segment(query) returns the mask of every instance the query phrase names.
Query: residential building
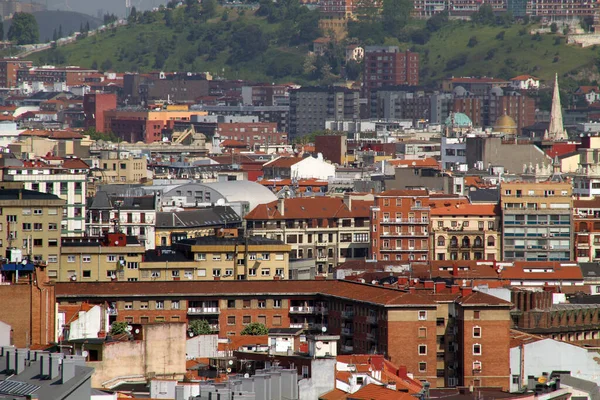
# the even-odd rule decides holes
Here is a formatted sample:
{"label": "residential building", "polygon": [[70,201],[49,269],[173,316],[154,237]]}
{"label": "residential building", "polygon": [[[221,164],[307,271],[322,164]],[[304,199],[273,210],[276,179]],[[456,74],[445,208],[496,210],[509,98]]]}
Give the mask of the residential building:
{"label": "residential building", "polygon": [[191,107],[194,110],[205,111],[212,115],[227,117],[236,116],[253,116],[257,117],[259,122],[271,122],[277,124],[277,130],[280,132],[289,132],[289,113],[290,109],[289,105],[258,106],[246,105],[240,106],[218,105],[196,105]]}
{"label": "residential building", "polygon": [[511,87],[516,90],[534,90],[539,89],[540,83],[540,79],[530,75],[520,75],[510,79]]}
{"label": "residential building", "polygon": [[157,207],[155,195],[140,197],[124,197],[108,196],[108,192],[100,191],[88,202],[86,221],[86,226],[87,236],[94,237],[101,237],[111,232],[122,232],[129,236],[135,236],[148,249],[153,249],[155,246],[155,241],[156,209]]}
{"label": "residential building", "polygon": [[0,167],[1,181],[6,182],[20,182],[26,190],[52,194],[66,201],[62,211],[62,220],[60,224],[60,233],[64,236],[82,236],[85,231],[86,199],[87,179],[89,167],[86,163],[79,159],[58,159],[58,165],[53,165],[40,161],[16,161],[17,166],[5,165]]}
{"label": "residential building", "polygon": [[569,20],[577,17],[581,18],[590,16],[594,16],[597,11],[596,5],[585,1],[575,1],[571,2],[563,0],[544,1],[536,0],[527,1],[526,10],[527,15],[537,17],[543,17],[548,18]]}
{"label": "residential building", "polygon": [[280,156],[273,160],[263,164],[263,175],[264,179],[293,179],[293,180],[314,178],[326,180],[335,176],[335,167],[331,162],[327,162],[323,159],[323,155],[319,153],[316,158],[311,156],[305,157],[295,157],[297,156],[288,157]]}
{"label": "residential building", "polygon": [[419,189],[415,190],[409,189],[405,190],[388,190],[375,195],[374,205],[371,210],[371,256],[373,260],[394,261],[425,261],[429,259],[430,249],[430,222],[432,206],[454,207],[462,203],[468,203],[467,198],[450,195],[432,195],[426,190]]}
{"label": "residential building", "polygon": [[387,87],[372,90],[370,94],[370,114],[371,118],[390,120],[410,120],[415,125],[419,122],[430,120],[431,97],[421,90],[417,91],[413,88],[402,86],[397,88]]}
{"label": "residential building", "polygon": [[359,118],[359,91],[342,87],[332,87],[304,87],[290,91],[290,115],[289,138],[292,141],[299,137],[307,135],[311,133],[325,129],[325,121],[330,120],[354,120]]}
{"label": "residential building", "polygon": [[128,184],[144,183],[149,180],[148,161],[145,156],[135,155],[129,152],[102,150],[97,158],[92,158],[89,162],[93,170],[91,170],[94,184],[109,184],[113,183]]}
{"label": "residential building", "polygon": [[[116,320],[131,323],[173,320],[186,321],[195,318],[216,320],[227,336],[236,335],[250,322],[262,322],[269,328],[289,328],[306,324],[317,329],[326,324],[328,335],[342,336],[338,346],[338,353],[379,353],[395,365],[405,365],[408,371],[413,371],[414,379],[429,381],[432,388],[439,387],[438,376],[444,376],[444,386],[462,385],[494,386],[509,389],[509,336],[511,303],[483,293],[471,293],[469,288],[463,288],[462,292],[425,296],[380,286],[343,281],[313,280],[307,281],[270,280],[253,282],[235,281],[191,282],[135,282],[94,284],[69,282],[57,284],[57,297],[59,304],[87,301],[92,304],[108,302],[115,304]],[[480,371],[474,376],[473,369],[475,361],[481,363]]]}
{"label": "residential building", "polygon": [[[23,69],[27,69],[32,68],[33,64],[31,61],[28,61],[8,58],[0,60],[0,87],[5,88],[16,88],[18,85],[17,74],[18,70]],[[3,13],[2,15],[8,15]]]}
{"label": "residential building", "polygon": [[50,353],[46,351],[32,350],[28,348],[3,347],[0,356],[0,362],[8,367],[0,373],[0,391],[5,398],[18,399],[24,399],[33,398],[41,400],[76,400],[93,398],[91,379],[94,368],[86,365],[84,356],[66,355],[62,353]]}
{"label": "residential building", "polygon": [[315,137],[315,152],[323,154],[324,159],[329,161],[334,164],[341,165],[346,165],[347,161],[347,136],[345,135],[319,135]]}
{"label": "residential building", "polygon": [[503,260],[554,261],[565,261],[572,260],[573,255],[572,234],[572,185],[567,182],[502,182],[500,189],[501,196],[503,244]]}
{"label": "residential building", "polygon": [[0,241],[0,251],[15,249],[25,258],[37,262],[50,265],[56,265],[59,261],[59,255],[61,251],[61,232],[60,228],[65,202],[56,195],[22,189],[0,189],[0,209],[3,220],[0,224],[0,230],[7,232]]}
{"label": "residential building", "polygon": [[402,52],[397,46],[365,46],[365,53],[363,79],[363,86],[368,98],[370,93],[377,88],[388,86],[408,85],[415,86],[419,84],[419,54],[408,51]]}
{"label": "residential building", "polygon": [[429,259],[434,260],[501,260],[501,224],[500,220],[501,214],[498,205],[476,204],[460,204],[455,206],[433,208],[430,212],[431,224],[431,253]]}
{"label": "residential building", "polygon": [[136,281],[140,278],[139,268],[146,248],[135,237],[126,235],[122,233],[110,233],[101,238],[63,238],[59,266],[48,268],[48,275],[57,276],[56,280],[60,282],[77,281],[85,282]]}
{"label": "residential building", "polygon": [[287,134],[282,132],[278,131],[276,123],[270,122],[263,122],[247,123],[240,122],[236,123],[218,123],[216,132],[221,141],[232,140],[244,142],[251,150],[256,150],[262,146],[266,146],[273,145],[273,146],[282,145],[287,143]]}
{"label": "residential building", "polygon": [[590,199],[577,199],[573,200],[573,218],[574,248],[575,260],[578,262],[596,262],[600,261],[600,199],[594,198]]}
{"label": "residential building", "polygon": [[247,86],[242,86],[242,100],[244,105],[257,106],[273,106],[289,104],[289,99],[288,86],[284,85],[258,84],[259,85]]}
{"label": "residential building", "polygon": [[104,119],[104,112],[108,110],[113,110],[117,108],[117,95],[114,93],[90,93],[84,95],[83,104],[83,109],[85,121],[85,128],[93,128],[98,132],[103,132],[108,133],[105,129],[106,127]]}
{"label": "residential building", "polygon": [[368,221],[371,202],[347,195],[344,199],[329,197],[303,197],[280,199],[276,201],[260,205],[246,215],[247,228],[250,234],[278,239],[291,246],[291,259],[307,259],[316,261],[317,274],[322,275],[332,274],[333,268],[349,259],[367,257],[369,249],[369,226]]}
{"label": "residential building", "polygon": [[17,70],[17,80],[19,83],[23,82],[64,83],[68,86],[84,85],[87,78],[98,73],[99,71],[72,66],[63,67],[45,66],[38,67],[25,65]]}

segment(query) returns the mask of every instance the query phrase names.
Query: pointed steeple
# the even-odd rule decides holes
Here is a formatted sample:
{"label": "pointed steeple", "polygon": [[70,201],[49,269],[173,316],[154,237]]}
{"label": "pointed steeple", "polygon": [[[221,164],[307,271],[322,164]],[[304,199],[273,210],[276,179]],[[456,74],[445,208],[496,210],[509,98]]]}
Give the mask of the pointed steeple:
{"label": "pointed steeple", "polygon": [[558,76],[556,73],[555,80],[550,117],[550,122],[548,130],[545,132],[544,139],[554,141],[563,140],[567,140],[568,136],[564,128],[563,124],[562,111],[558,81]]}

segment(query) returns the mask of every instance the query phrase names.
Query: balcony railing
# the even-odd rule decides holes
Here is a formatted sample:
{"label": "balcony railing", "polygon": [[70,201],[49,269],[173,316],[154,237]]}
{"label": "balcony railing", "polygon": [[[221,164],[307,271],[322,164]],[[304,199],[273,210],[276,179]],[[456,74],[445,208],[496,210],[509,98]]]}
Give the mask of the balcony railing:
{"label": "balcony railing", "polygon": [[399,218],[389,218],[391,219],[386,219],[382,221],[382,224],[429,224],[429,223],[428,219],[417,219],[405,218],[407,219]]}
{"label": "balcony railing", "polygon": [[367,340],[371,341],[375,341],[376,339],[376,335],[373,333],[367,333],[366,336]]}
{"label": "balcony railing", "polygon": [[343,335],[352,335],[352,329],[350,328],[342,328],[341,331]]}
{"label": "balcony railing", "polygon": [[213,332],[218,332],[219,330],[219,324],[210,324],[210,327]]}
{"label": "balcony railing", "polygon": [[324,315],[328,314],[328,308],[323,306],[318,306],[314,307],[314,312],[315,314]]}
{"label": "balcony railing", "polygon": [[347,319],[355,317],[354,316],[354,311],[352,310],[346,310],[341,312],[342,316],[342,317]]}
{"label": "balcony railing", "polygon": [[191,315],[210,314],[219,314],[220,312],[219,307],[189,307],[187,313]]}
{"label": "balcony railing", "polygon": [[376,316],[367,316],[367,323],[372,324],[377,324],[377,320]]}
{"label": "balcony railing", "polygon": [[309,314],[311,314],[315,312],[315,307],[313,306],[291,306],[290,309],[290,313]]}
{"label": "balcony railing", "polygon": [[345,352],[349,353],[353,352],[353,346],[351,345],[343,345],[342,347],[342,351]]}

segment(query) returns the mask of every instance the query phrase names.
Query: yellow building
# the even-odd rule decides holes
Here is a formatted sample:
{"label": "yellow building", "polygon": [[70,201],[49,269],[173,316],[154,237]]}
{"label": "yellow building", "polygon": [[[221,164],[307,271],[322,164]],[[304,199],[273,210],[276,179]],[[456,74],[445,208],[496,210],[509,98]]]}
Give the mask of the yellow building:
{"label": "yellow building", "polygon": [[59,268],[56,274],[58,281],[104,282],[109,281],[138,281],[140,277],[140,266],[146,248],[134,237],[119,233],[111,233],[103,238],[76,238],[63,240]]}
{"label": "yellow building", "polygon": [[434,208],[430,211],[431,221],[431,238],[430,242],[431,250],[430,260],[499,260],[501,256],[500,213],[496,204],[459,204],[454,206]]}
{"label": "yellow building", "polygon": [[57,271],[61,246],[61,233],[60,229],[64,206],[66,202],[53,194],[37,192],[15,187],[0,190],[0,230],[2,234],[0,241],[0,254],[6,257],[6,252],[9,248],[16,249],[16,253],[20,253],[23,258],[47,264],[49,269],[48,275],[52,277],[52,271]]}
{"label": "yellow building", "polygon": [[242,238],[222,238],[211,236],[180,241],[174,245],[172,249],[158,249],[147,253],[144,261],[141,265],[140,280],[246,280],[289,279],[289,255],[291,247],[277,240],[258,237],[251,237],[246,240]]}
{"label": "yellow building", "polygon": [[567,261],[572,260],[573,251],[572,238],[572,185],[568,182],[560,182],[549,181],[545,182],[503,182],[500,189],[503,227],[503,259],[507,260],[548,261]]}

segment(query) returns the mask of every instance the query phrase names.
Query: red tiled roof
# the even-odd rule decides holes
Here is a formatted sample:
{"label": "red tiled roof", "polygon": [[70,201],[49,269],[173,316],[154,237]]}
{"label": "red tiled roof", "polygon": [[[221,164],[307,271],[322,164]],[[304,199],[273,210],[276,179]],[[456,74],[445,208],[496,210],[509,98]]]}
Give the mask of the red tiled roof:
{"label": "red tiled roof", "polygon": [[84,136],[76,132],[66,131],[51,131],[49,135],[50,139],[82,139]]}
{"label": "red tiled roof", "polygon": [[290,186],[294,184],[300,186],[326,186],[329,184],[327,180],[309,179],[301,179],[294,182],[290,179],[283,179],[279,180],[262,180],[257,182],[264,186]]}
{"label": "red tiled roof", "polygon": [[434,299],[421,295],[384,287],[339,280],[265,280],[263,281],[254,281],[250,284],[245,281],[231,281],[153,282],[149,281],[139,282],[107,282],[103,283],[71,282],[56,283],[56,297],[61,298],[78,297],[93,298],[97,297],[160,296],[171,294],[195,296],[208,296],[261,294],[276,295],[295,295],[318,294],[328,295],[376,304],[406,306],[434,306]]}
{"label": "red tiled roof", "polygon": [[414,400],[414,397],[407,393],[395,391],[375,384],[368,384],[353,394],[346,395],[348,400],[371,400],[375,399],[380,400]]}
{"label": "red tiled roof", "polygon": [[303,160],[305,158],[299,157],[279,157],[275,159],[264,164],[264,167],[269,167],[288,168]]}
{"label": "red tiled roof", "polygon": [[236,335],[234,336],[228,336],[229,343],[218,343],[218,351],[233,351],[238,350],[242,347],[250,346],[255,345],[268,345],[268,335],[259,335],[255,336],[243,335]]}
{"label": "red tiled roof", "polygon": [[529,79],[538,80],[540,80],[539,79],[533,76],[529,75],[520,75],[510,79],[512,81],[524,81]]}
{"label": "red tiled roof", "polygon": [[[583,281],[583,275],[579,266],[575,263],[569,265],[557,262],[520,262],[516,261],[513,266],[505,267],[501,272],[501,277],[505,279],[518,280],[536,280],[542,282],[558,280],[570,280]],[[535,272],[525,271],[533,269]]]}
{"label": "red tiled roof", "polygon": [[244,148],[248,147],[248,144],[244,142],[237,140],[229,139],[227,139],[222,142],[221,142],[220,146],[225,147],[234,147],[239,148],[237,147]]}
{"label": "red tiled roof", "polygon": [[597,93],[600,91],[600,89],[597,87],[599,86],[580,86],[576,91],[576,93],[581,94],[586,94],[593,91]]}
{"label": "red tiled roof", "polygon": [[472,305],[510,306],[513,304],[509,302],[494,296],[489,295],[481,292],[473,292],[468,294],[460,299],[459,302],[461,305],[474,306]]}
{"label": "red tiled roof", "polygon": [[65,159],[62,164],[61,166],[66,169],[89,169],[90,167],[89,165],[82,160],[77,158],[78,159]]}
{"label": "red tiled roof", "polygon": [[345,400],[347,395],[347,393],[337,388],[319,397],[319,400]]}
{"label": "red tiled roof", "polygon": [[433,168],[440,169],[440,164],[435,159],[431,158],[423,158],[425,159],[407,160],[389,160],[387,161],[390,165],[398,167],[411,168]]}
{"label": "red tiled roof", "polygon": [[475,215],[486,216],[492,216],[499,215],[500,211],[498,205],[490,204],[457,204],[456,206],[450,207],[438,207],[432,208],[430,212],[432,216],[458,215],[463,216],[471,216]]}
{"label": "red tiled roof", "polygon": [[574,209],[583,208],[590,208],[588,209],[600,208],[600,197],[595,197],[591,199],[574,199],[573,202],[573,207]]}
{"label": "red tiled roof", "polygon": [[388,190],[380,193],[376,194],[377,197],[412,197],[417,196],[421,197],[428,196],[429,192],[426,190]]}
{"label": "red tiled roof", "polygon": [[315,219],[346,218],[359,217],[368,218],[370,214],[370,207],[373,203],[371,201],[357,200],[352,200],[351,207],[351,211],[341,198],[327,197],[297,197],[283,200],[284,210],[283,216],[279,207],[279,200],[264,204],[259,205],[246,215],[246,220],[274,220],[297,219]]}
{"label": "red tiled roof", "polygon": [[546,339],[545,337],[540,336],[523,332],[518,330],[510,329],[510,348],[512,348]]}

